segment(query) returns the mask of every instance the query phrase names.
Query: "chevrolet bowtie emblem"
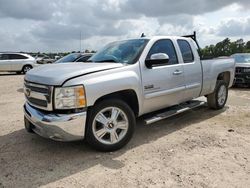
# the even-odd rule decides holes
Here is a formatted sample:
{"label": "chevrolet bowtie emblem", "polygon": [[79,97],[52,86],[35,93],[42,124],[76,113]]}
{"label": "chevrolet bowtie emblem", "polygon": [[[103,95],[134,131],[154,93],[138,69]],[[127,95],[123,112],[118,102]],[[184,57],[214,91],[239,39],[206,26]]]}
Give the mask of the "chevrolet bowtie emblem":
{"label": "chevrolet bowtie emblem", "polygon": [[29,97],[31,93],[31,90],[27,88],[25,90],[26,97],[27,95]]}

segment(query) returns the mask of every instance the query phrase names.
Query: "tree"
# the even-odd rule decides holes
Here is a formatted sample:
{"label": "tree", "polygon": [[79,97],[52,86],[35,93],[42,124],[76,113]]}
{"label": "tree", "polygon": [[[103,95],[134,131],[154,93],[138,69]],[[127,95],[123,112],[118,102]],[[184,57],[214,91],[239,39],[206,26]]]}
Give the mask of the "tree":
{"label": "tree", "polygon": [[229,38],[227,38],[220,42],[219,42],[215,45],[206,46],[205,48],[201,49],[201,52],[204,59],[209,58],[223,56],[229,56],[236,53],[242,53],[247,52],[245,53],[250,53],[250,41],[249,41],[246,43],[245,44],[243,39],[239,39],[233,42],[231,42]]}
{"label": "tree", "polygon": [[250,42],[249,40],[246,44],[246,49],[249,50],[250,50]]}

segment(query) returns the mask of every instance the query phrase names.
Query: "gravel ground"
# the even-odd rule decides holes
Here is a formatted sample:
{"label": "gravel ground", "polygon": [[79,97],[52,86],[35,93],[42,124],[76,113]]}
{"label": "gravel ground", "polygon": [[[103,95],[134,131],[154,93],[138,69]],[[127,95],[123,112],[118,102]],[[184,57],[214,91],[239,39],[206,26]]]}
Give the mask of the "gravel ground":
{"label": "gravel ground", "polygon": [[0,187],[120,187],[244,187],[250,187],[250,89],[231,89],[229,93],[229,100],[226,107],[219,111],[213,111],[204,106],[149,126],[143,125],[142,119],[139,119],[134,137],[126,147],[116,152],[110,153],[102,153],[94,151],[83,142],[61,143],[45,139],[33,134],[29,134],[24,130],[22,106],[24,102],[22,90],[23,75],[0,74]]}

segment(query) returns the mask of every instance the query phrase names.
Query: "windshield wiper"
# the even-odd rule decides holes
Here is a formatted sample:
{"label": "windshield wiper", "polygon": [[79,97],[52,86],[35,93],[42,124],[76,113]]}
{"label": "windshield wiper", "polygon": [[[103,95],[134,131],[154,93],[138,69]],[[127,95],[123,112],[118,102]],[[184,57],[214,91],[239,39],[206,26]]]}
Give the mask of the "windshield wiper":
{"label": "windshield wiper", "polygon": [[97,62],[112,62],[116,63],[118,62],[113,59],[106,59],[107,60],[94,61]]}

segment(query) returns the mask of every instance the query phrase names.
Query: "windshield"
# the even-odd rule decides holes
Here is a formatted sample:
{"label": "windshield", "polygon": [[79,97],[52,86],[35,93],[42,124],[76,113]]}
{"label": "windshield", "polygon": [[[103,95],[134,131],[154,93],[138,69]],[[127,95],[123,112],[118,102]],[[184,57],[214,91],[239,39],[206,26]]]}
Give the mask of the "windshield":
{"label": "windshield", "polygon": [[250,63],[250,54],[236,54],[238,55],[233,55],[234,58],[236,63]]}
{"label": "windshield", "polygon": [[149,40],[147,39],[134,39],[132,40],[128,40],[115,42],[111,43],[106,46],[101,50],[91,57],[88,61],[93,62],[113,62],[118,63],[131,64],[135,63],[135,62],[140,55]]}
{"label": "windshield", "polygon": [[76,53],[72,53],[72,54],[67,55],[56,61],[55,63],[60,63],[73,62],[77,59],[78,59],[79,56],[80,58],[80,54]]}

